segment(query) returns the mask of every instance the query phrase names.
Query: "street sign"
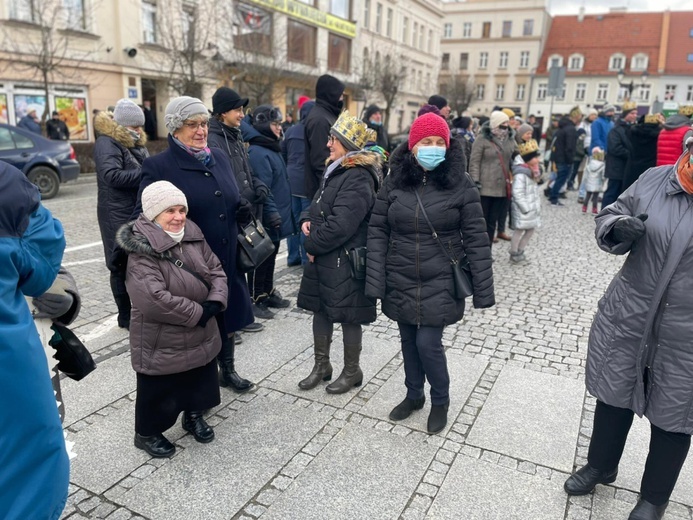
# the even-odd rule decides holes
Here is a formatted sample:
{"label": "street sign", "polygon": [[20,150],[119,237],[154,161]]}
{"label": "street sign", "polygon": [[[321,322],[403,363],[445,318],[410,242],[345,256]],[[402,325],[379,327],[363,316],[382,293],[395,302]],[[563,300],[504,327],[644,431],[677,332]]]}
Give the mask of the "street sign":
{"label": "street sign", "polygon": [[679,111],[679,104],[676,102],[666,101],[662,103],[661,113],[665,118],[678,113]]}
{"label": "street sign", "polygon": [[565,81],[566,71],[566,67],[551,67],[549,71],[548,96],[557,96],[561,94],[563,90],[563,85]]}

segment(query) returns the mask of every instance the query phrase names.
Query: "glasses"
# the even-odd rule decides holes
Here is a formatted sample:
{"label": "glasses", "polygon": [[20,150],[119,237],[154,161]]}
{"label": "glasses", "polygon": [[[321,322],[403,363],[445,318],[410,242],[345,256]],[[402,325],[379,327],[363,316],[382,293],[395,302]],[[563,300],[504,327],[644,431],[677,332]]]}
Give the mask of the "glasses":
{"label": "glasses", "polygon": [[335,141],[335,137],[332,135],[331,134],[328,138],[328,145],[332,145]]}
{"label": "glasses", "polygon": [[200,128],[207,128],[208,126],[208,121],[204,120],[206,121],[190,122],[184,122],[183,125],[188,128],[195,131]]}

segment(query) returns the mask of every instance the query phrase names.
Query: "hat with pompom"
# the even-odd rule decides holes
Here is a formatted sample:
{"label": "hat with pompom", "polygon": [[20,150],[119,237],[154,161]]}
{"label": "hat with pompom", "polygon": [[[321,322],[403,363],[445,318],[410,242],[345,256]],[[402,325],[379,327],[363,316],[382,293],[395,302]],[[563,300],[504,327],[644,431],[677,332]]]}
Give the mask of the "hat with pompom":
{"label": "hat with pompom", "polygon": [[450,130],[445,120],[440,116],[433,113],[427,113],[416,119],[413,123],[410,130],[408,142],[408,147],[410,151],[418,142],[427,137],[440,137],[444,139],[448,149],[450,145]]}

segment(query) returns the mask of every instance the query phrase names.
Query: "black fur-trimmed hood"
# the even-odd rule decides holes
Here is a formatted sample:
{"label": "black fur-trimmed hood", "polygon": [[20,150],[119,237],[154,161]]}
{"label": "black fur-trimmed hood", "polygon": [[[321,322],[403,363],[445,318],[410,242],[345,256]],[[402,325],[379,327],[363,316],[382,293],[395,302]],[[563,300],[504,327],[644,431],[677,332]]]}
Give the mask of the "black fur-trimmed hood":
{"label": "black fur-trimmed hood", "polygon": [[[435,169],[426,173],[427,181],[439,189],[445,190],[454,188],[459,185],[466,172],[466,157],[462,145],[458,139],[451,139],[449,148],[446,153],[445,161]],[[417,187],[422,184],[425,172],[419,165],[414,156],[408,148],[408,143],[404,142],[394,150],[389,161],[390,167],[389,182],[395,187],[404,189]]]}
{"label": "black fur-trimmed hood", "polygon": [[374,181],[376,193],[383,182],[382,167],[382,160],[381,155],[375,152],[362,150],[357,152],[352,152],[344,158],[336,170],[337,172],[341,169],[346,170],[353,168],[360,167],[365,168],[371,175]]}
{"label": "black fur-trimmed hood", "polygon": [[143,147],[147,141],[146,133],[140,129],[140,137],[136,142],[126,128],[120,125],[113,120],[113,113],[101,110],[94,118],[94,126],[96,134],[107,136],[111,138],[126,148]]}
{"label": "black fur-trimmed hood", "polygon": [[[169,250],[177,245],[175,241],[162,230],[159,226],[142,215],[138,219],[122,225],[116,233],[116,243],[128,254],[137,254],[162,259],[170,255]],[[186,220],[183,242],[192,241],[199,241],[205,239],[199,227],[190,220]]]}

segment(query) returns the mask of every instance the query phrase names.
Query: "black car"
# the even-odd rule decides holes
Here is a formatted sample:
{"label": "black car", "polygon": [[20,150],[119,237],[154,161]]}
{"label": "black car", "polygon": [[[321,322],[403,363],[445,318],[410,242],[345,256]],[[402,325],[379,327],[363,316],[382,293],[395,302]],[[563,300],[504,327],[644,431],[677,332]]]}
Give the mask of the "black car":
{"label": "black car", "polygon": [[0,124],[0,160],[9,163],[24,172],[28,179],[38,187],[41,193],[42,199],[50,199],[58,193],[60,183],[77,179],[80,171],[80,166],[76,159],[74,148],[67,142],[50,140],[26,130],[5,124]]}

